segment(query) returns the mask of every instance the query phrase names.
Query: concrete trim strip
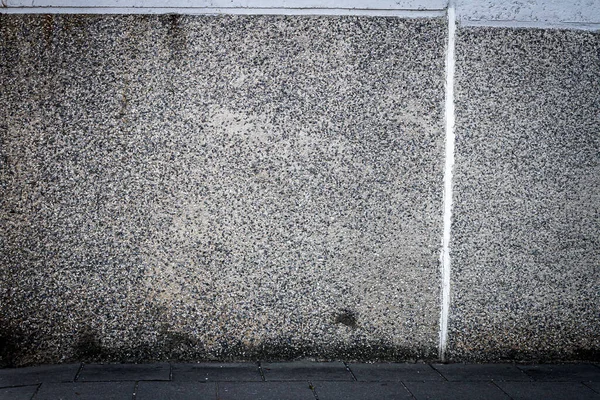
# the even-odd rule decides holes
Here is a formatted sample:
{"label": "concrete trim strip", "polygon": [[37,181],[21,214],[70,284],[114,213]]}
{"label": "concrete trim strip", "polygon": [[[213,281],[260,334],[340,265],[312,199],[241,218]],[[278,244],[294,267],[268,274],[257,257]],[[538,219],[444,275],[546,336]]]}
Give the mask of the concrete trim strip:
{"label": "concrete trim strip", "polygon": [[132,8],[70,7],[24,7],[0,8],[0,13],[11,14],[170,14],[193,15],[213,15],[226,14],[249,15],[320,15],[341,16],[345,15],[364,16],[386,16],[404,18],[433,18],[442,17],[446,14],[444,10],[404,10],[364,9],[348,9],[298,8],[138,8]]}
{"label": "concrete trim strip", "polygon": [[92,3],[88,0],[1,0],[6,7],[55,7],[98,8],[160,8],[314,8],[325,9],[329,8],[338,9],[385,9],[408,10],[444,10],[447,6],[447,0],[379,0],[375,2],[367,0],[171,0],[167,2],[163,0],[96,0]]}
{"label": "concrete trim strip", "polygon": [[446,54],[445,111],[445,118],[446,122],[445,131],[446,138],[445,143],[444,191],[443,204],[443,226],[442,249],[440,259],[441,263],[442,281],[440,328],[439,357],[441,361],[445,361],[447,345],[450,296],[450,274],[451,270],[450,249],[450,242],[452,215],[452,182],[454,163],[455,140],[454,127],[455,123],[454,92],[455,48],[455,36],[456,26],[454,5],[451,1],[447,10],[448,22],[448,42]]}
{"label": "concrete trim strip", "polygon": [[528,21],[506,20],[477,20],[461,19],[460,25],[466,27],[488,27],[511,28],[526,28],[549,29],[561,29],[584,30],[588,30],[593,31],[600,30],[600,23],[569,22],[569,21],[556,22],[540,21]]}

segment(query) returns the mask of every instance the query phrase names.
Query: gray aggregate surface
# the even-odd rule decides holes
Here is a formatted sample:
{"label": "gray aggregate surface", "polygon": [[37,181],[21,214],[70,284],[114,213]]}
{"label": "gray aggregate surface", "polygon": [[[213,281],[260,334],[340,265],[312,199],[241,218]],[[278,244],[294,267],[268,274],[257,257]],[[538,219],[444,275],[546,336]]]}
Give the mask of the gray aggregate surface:
{"label": "gray aggregate surface", "polygon": [[315,399],[311,386],[308,382],[224,382],[219,385],[217,398],[220,400],[269,400],[273,399],[290,400],[311,400]]}
{"label": "gray aggregate surface", "polygon": [[[456,368],[441,369],[439,364],[434,364],[442,381],[426,379],[418,380],[409,371],[420,371],[424,365],[434,371],[433,364],[383,363],[354,363],[346,365],[352,381],[340,381],[338,376],[331,373],[332,363],[302,361],[286,363],[285,368],[288,380],[247,382],[248,372],[252,370],[257,373],[268,364],[263,362],[239,363],[227,370],[227,382],[182,382],[190,376],[186,368],[175,368],[179,363],[170,364],[171,373],[168,380],[155,380],[151,374],[140,375],[140,364],[116,364],[122,374],[132,380],[123,382],[117,374],[102,382],[81,382],[81,374],[74,373],[69,382],[61,382],[63,378],[44,366],[36,367],[0,369],[4,376],[25,377],[32,375],[43,382],[38,385],[5,388],[0,382],[0,399],[14,400],[22,398],[27,400],[56,399],[173,399],[255,399],[275,400],[290,399],[348,400],[385,399],[529,399],[533,400],[548,399],[595,398],[599,397],[600,368],[590,364],[539,365],[547,369],[560,370],[562,375],[546,375],[544,381],[526,382],[505,379],[498,380],[496,375],[489,372],[497,369],[495,364],[447,364]],[[223,370],[223,363],[204,363],[201,368],[210,377]],[[144,364],[148,370],[161,370],[165,364]],[[580,373],[589,367],[598,369],[595,374],[588,370],[584,376]],[[370,377],[368,382],[356,380],[361,375]],[[394,370],[399,372],[394,381],[389,381]],[[479,378],[476,382],[469,378],[469,373]],[[106,365],[84,364],[84,368]],[[571,381],[561,382],[567,376]]]}
{"label": "gray aggregate surface", "polygon": [[135,386],[135,382],[91,382],[87,383],[48,383],[42,384],[33,398],[36,400],[79,400],[83,399],[88,400],[130,400],[134,391]]}
{"label": "gray aggregate surface", "polygon": [[78,360],[92,361],[289,359],[302,356],[354,359],[432,359],[437,357],[439,305],[439,252],[441,231],[445,20],[353,17],[0,15],[0,102],[0,182],[3,194],[0,200],[0,336],[7,348],[0,356],[2,365],[20,365]]}
{"label": "gray aggregate surface", "polygon": [[212,383],[186,382],[171,382],[167,383],[161,382],[140,382],[137,387],[135,393],[135,400],[150,400],[154,399],[169,400],[191,400],[214,399],[217,392],[216,384]]}
{"label": "gray aggregate surface", "polygon": [[166,363],[156,363],[154,364],[98,364],[84,365],[77,376],[77,380],[82,382],[103,381],[133,381],[146,380],[163,381],[170,380],[171,366]]}
{"label": "gray aggregate surface", "polygon": [[490,400],[509,400],[510,398],[499,388],[491,382],[407,382],[406,386],[415,399],[420,400],[452,400],[456,399],[467,400],[479,400],[483,399]]}
{"label": "gray aggregate surface", "polygon": [[0,389],[0,400],[30,400],[36,392],[38,388],[37,386],[21,386],[23,387],[4,388]]}
{"label": "gray aggregate surface", "polygon": [[261,367],[266,381],[296,381],[300,380],[307,381],[316,381],[320,380],[335,381],[353,381],[353,374],[347,369],[344,363],[340,362],[329,362],[316,364],[308,361],[301,361],[292,363],[287,362],[275,363],[262,363]]}
{"label": "gray aggregate surface", "polygon": [[514,364],[486,364],[482,365],[476,364],[433,364],[434,368],[449,381],[532,381],[531,377]]}
{"label": "gray aggregate surface", "polygon": [[382,363],[368,364],[360,363],[354,364],[353,362],[349,367],[357,381],[393,381],[397,382],[402,381],[437,381],[446,379],[440,373],[429,364],[421,363]]}
{"label": "gray aggregate surface", "polygon": [[404,399],[408,400],[414,398],[402,383],[398,382],[319,382],[315,384],[315,392],[318,399],[323,400],[350,399],[352,398],[366,400],[400,400]]}
{"label": "gray aggregate surface", "polygon": [[596,393],[581,383],[565,382],[499,382],[498,386],[515,400],[531,400],[536,399],[559,400],[600,400],[600,394]]}
{"label": "gray aggregate surface", "polygon": [[539,365],[523,365],[518,367],[534,380],[539,381],[572,382],[581,382],[600,381],[600,368],[592,364],[580,364],[576,365],[564,364],[543,364]]}
{"label": "gray aggregate surface", "polygon": [[600,352],[600,273],[600,191],[600,62],[600,32],[525,29],[465,28],[458,30],[456,68],[456,163],[454,177],[454,203],[451,250],[452,262],[451,304],[449,330],[449,358],[455,360],[595,360]]}
{"label": "gray aggregate surface", "polygon": [[172,364],[171,368],[171,372],[177,381],[194,381],[203,382],[210,381],[214,382],[223,381],[262,381],[261,372],[256,364],[240,363],[214,364],[216,363],[190,363],[188,364]]}
{"label": "gray aggregate surface", "polygon": [[73,381],[81,368],[81,364],[64,364],[60,365],[51,365],[21,368],[17,369],[0,369],[0,387],[9,386],[14,386],[33,385],[45,382],[64,382]]}

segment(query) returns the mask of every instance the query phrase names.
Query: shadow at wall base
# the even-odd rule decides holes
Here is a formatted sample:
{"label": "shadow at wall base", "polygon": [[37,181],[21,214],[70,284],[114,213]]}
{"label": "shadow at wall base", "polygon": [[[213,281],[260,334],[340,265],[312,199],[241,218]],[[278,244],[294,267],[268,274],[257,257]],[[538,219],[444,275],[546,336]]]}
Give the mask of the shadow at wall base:
{"label": "shadow at wall base", "polygon": [[558,351],[554,350],[520,349],[508,348],[506,349],[498,348],[482,350],[475,350],[468,353],[464,352],[450,351],[447,357],[449,362],[482,363],[558,363],[585,362],[600,362],[600,348],[586,348],[578,347],[570,350]]}
{"label": "shadow at wall base", "polygon": [[[43,341],[39,338],[25,337],[22,333],[3,330],[0,334],[0,367],[18,367],[31,365],[80,362],[111,362],[134,363],[165,361],[191,362],[200,361],[240,362],[247,361],[289,361],[301,359],[309,359],[317,361],[343,360],[348,361],[376,361],[399,362],[437,361],[437,348],[420,349],[397,346],[382,342],[376,343],[334,344],[326,346],[317,344],[310,344],[290,338],[268,341],[253,346],[234,341],[218,343],[209,347],[200,340],[178,332],[162,332],[155,342],[130,344],[123,347],[107,347],[90,331],[82,333],[72,347],[64,349],[49,348],[48,341]],[[62,353],[70,356],[57,357]]]}
{"label": "shadow at wall base", "polygon": [[[301,359],[309,359],[317,361],[339,360],[363,362],[375,361],[392,362],[439,362],[436,348],[421,349],[405,348],[382,342],[374,343],[337,344],[328,346],[309,344],[290,338],[283,338],[251,346],[238,342],[223,342],[209,348],[198,339],[178,332],[162,332],[154,343],[139,343],[121,347],[107,347],[90,331],[83,332],[73,346],[62,353],[70,355],[59,358],[57,348],[51,348],[38,338],[33,338],[15,330],[11,331],[3,330],[0,334],[0,367],[17,367],[30,365],[73,362],[112,362],[137,363],[161,361],[220,361],[224,362],[249,361],[289,361]],[[449,352],[447,362],[514,362],[519,363],[544,362],[600,362],[600,348],[576,348],[569,352],[544,351],[513,349],[499,349],[479,350],[466,353]]]}

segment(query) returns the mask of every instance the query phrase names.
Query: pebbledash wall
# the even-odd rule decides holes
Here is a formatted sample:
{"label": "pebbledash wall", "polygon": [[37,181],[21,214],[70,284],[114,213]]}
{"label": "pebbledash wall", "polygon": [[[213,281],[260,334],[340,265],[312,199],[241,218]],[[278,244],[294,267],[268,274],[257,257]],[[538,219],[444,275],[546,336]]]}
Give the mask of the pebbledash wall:
{"label": "pebbledash wall", "polygon": [[170,2],[121,0],[87,2],[71,0],[4,0],[0,16],[0,364],[7,365],[88,361],[341,359],[348,360],[541,361],[600,360],[600,4],[596,1],[477,1],[414,0],[369,2],[360,0],[179,0]]}

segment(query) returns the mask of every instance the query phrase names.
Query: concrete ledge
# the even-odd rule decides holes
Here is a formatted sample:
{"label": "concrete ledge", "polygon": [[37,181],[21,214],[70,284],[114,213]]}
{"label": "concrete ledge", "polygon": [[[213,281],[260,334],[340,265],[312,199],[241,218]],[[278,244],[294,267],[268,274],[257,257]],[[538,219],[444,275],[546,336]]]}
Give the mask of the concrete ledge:
{"label": "concrete ledge", "polygon": [[170,1],[167,6],[162,1],[116,0],[109,0],[90,2],[78,0],[58,0],[38,1],[4,0],[5,7],[0,7],[0,13],[99,14],[185,14],[189,15],[206,14],[295,15],[356,15],[412,17],[440,17],[444,15],[448,0],[418,0],[384,1],[370,2],[362,0],[295,0],[291,1],[279,0],[214,0],[194,1],[186,0]]}

